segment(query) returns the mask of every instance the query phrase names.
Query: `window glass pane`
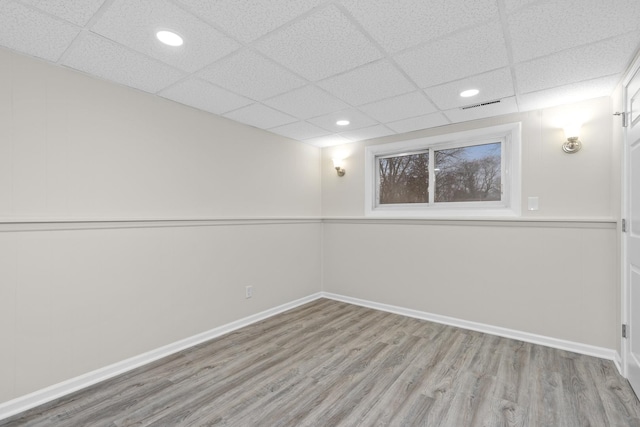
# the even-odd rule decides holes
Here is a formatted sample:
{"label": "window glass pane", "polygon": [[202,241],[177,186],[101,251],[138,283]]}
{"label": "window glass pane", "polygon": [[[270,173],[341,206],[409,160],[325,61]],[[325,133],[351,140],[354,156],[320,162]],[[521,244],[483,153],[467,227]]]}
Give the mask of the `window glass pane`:
{"label": "window glass pane", "polygon": [[380,180],[379,199],[379,204],[410,203],[428,203],[429,199],[428,191],[429,179],[429,152],[414,154],[379,158],[379,176]]}
{"label": "window glass pane", "polygon": [[435,159],[435,202],[501,201],[501,142],[488,144],[439,150],[434,151]]}

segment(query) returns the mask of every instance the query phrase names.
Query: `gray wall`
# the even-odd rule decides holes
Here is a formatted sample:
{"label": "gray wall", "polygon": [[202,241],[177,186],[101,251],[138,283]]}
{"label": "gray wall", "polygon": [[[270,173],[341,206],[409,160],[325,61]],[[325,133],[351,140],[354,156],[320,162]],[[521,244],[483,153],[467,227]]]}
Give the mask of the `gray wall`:
{"label": "gray wall", "polygon": [[[343,295],[546,336],[611,349],[618,349],[619,312],[617,234],[619,179],[619,155],[612,144],[611,99],[605,97],[566,106],[441,127],[413,133],[323,149],[322,184],[322,209],[325,220],[323,239],[324,267],[323,290]],[[364,218],[364,146],[458,131],[512,122],[522,122],[522,217],[517,220],[412,221],[371,219]],[[584,145],[582,151],[568,156],[560,149],[565,134],[561,128],[563,120],[576,115],[583,117],[581,139]],[[345,162],[346,175],[339,179],[331,167],[331,157],[347,155]],[[539,196],[540,211],[527,211],[527,196]]]}
{"label": "gray wall", "polygon": [[[0,339],[0,402],[5,401],[314,293],[320,291],[320,150],[312,147],[158,98],[21,56],[0,50]],[[137,222],[115,229],[112,220],[154,220],[179,220],[145,229],[147,222]],[[254,297],[248,300],[244,298],[244,286],[254,285]],[[104,221],[87,224],[65,224],[58,221]],[[232,221],[182,221],[223,218]],[[308,222],[287,218],[314,218]]]}

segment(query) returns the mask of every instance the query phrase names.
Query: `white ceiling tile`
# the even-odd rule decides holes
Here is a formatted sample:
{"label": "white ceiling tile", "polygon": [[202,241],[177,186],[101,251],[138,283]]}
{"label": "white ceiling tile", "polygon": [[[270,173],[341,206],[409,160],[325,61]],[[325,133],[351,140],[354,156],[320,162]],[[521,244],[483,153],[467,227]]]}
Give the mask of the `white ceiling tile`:
{"label": "white ceiling tile", "polygon": [[250,42],[270,32],[320,4],[326,0],[306,0],[302,1],[278,0],[177,0],[188,9],[208,22],[213,23],[228,34],[246,43]]}
{"label": "white ceiling tile", "polygon": [[341,2],[348,10],[377,41],[389,52],[396,52],[453,32],[459,29],[493,19],[498,20],[499,16],[496,0],[452,0],[442,1],[404,0],[400,3],[396,0],[375,0],[371,1],[353,0],[342,0]]}
{"label": "white ceiling tile", "polygon": [[378,59],[382,56],[381,52],[359,31],[355,25],[334,6],[329,6],[266,37],[255,44],[256,48],[263,53],[309,80],[314,81],[343,72]]}
{"label": "white ceiling tile", "polygon": [[373,118],[383,123],[387,123],[413,117],[426,115],[437,111],[435,107],[429,102],[424,94],[420,92],[414,92],[362,106],[359,108]]}
{"label": "white ceiling tile", "polygon": [[224,116],[233,120],[253,126],[263,129],[269,129],[289,123],[294,122],[296,119],[290,116],[258,103],[257,103],[226,114]]}
{"label": "white ceiling tile", "polygon": [[[473,104],[509,97],[514,95],[514,91],[510,68],[504,68],[453,82],[425,89],[425,91],[433,102],[442,110],[445,110],[463,106]],[[459,95],[461,92],[468,89],[476,89],[480,91],[478,95],[468,98],[464,98]]]}
{"label": "white ceiling tile", "polygon": [[619,73],[624,70],[631,60],[638,45],[638,34],[633,33],[598,43],[563,51],[552,55],[516,65],[515,67],[517,86],[519,93],[526,93],[605,76]]}
{"label": "white ceiling tile", "polygon": [[353,105],[359,105],[376,101],[412,91],[415,87],[396,67],[387,61],[379,61],[319,82],[318,85],[322,87],[335,96]]}
{"label": "white ceiling tile", "polygon": [[500,103],[499,103],[463,110],[461,108],[457,108],[443,112],[454,123],[501,115],[519,112],[515,97],[502,99]]}
{"label": "white ceiling tile", "polygon": [[377,125],[375,126],[340,133],[339,135],[344,137],[353,141],[357,141],[364,140],[386,136],[396,133],[385,126],[381,125]]}
{"label": "white ceiling tile", "polygon": [[518,105],[520,111],[527,111],[546,108],[554,106],[578,102],[589,99],[604,96],[610,96],[620,80],[621,76],[618,74],[615,75],[567,85],[555,88],[524,94],[518,96]]}
{"label": "white ceiling tile", "polygon": [[[301,140],[321,145],[381,136],[515,111],[516,104],[523,111],[610,95],[640,45],[640,0],[450,0],[446,1],[402,0],[147,0],[0,0],[0,46],[53,61],[115,82],[160,95],[173,100]],[[185,36],[185,45],[175,50],[162,45],[154,38],[156,29],[170,27]],[[456,107],[501,98],[501,104],[461,111]],[[334,126],[339,114],[349,111],[353,116],[348,130]],[[468,85],[482,90],[478,97],[462,100],[457,94]],[[505,36],[514,54],[507,56]],[[392,59],[386,52],[396,52]]]}
{"label": "white ceiling tile", "polygon": [[406,119],[387,124],[385,125],[398,133],[402,133],[435,127],[445,125],[450,123],[442,113],[435,113],[428,115]]}
{"label": "white ceiling tile", "polygon": [[[314,118],[308,121],[327,130],[334,132],[342,132],[374,125],[378,123],[357,110],[349,109]],[[346,120],[350,121],[350,124],[346,126],[340,126],[335,123],[339,120]]]}
{"label": "white ceiling tile", "polygon": [[506,66],[508,62],[504,39],[500,25],[494,23],[468,30],[403,53],[395,57],[396,61],[422,89]]}
{"label": "white ceiling tile", "polygon": [[158,93],[161,96],[196,108],[216,114],[220,114],[237,109],[252,103],[252,101],[206,82],[195,78],[190,78],[166,89]]}
{"label": "white ceiling tile", "polygon": [[22,3],[28,4],[69,22],[82,26],[86,25],[104,2],[104,0],[21,0]]}
{"label": "white ceiling tile", "polygon": [[76,40],[64,60],[63,65],[109,80],[145,91],[155,93],[180,79],[184,74],[165,64],[132,51],[111,41],[90,33],[83,33]]}
{"label": "white ceiling tile", "polygon": [[516,12],[508,17],[508,26],[510,33],[514,60],[518,62],[541,56],[604,39],[631,31],[640,29],[640,0],[617,0],[613,1],[593,0],[564,0],[539,2]]}
{"label": "white ceiling tile", "polygon": [[266,104],[272,107],[304,120],[310,118],[346,109],[348,105],[318,88],[313,86],[306,86],[265,101]]}
{"label": "white ceiling tile", "polygon": [[[166,0],[115,0],[92,28],[93,31],[144,54],[160,60],[177,68],[190,72],[196,71],[239,48],[239,44],[185,11]],[[163,29],[168,29],[176,32],[184,38],[184,45],[177,47],[172,47],[162,44],[155,36],[156,32]]]}
{"label": "white ceiling tile", "polygon": [[255,100],[262,100],[302,86],[307,82],[280,66],[249,50],[243,50],[211,66],[199,73],[199,77]]}
{"label": "white ceiling tile", "polygon": [[547,1],[545,0],[504,0],[506,12],[511,13],[520,8],[535,2],[540,1]]}
{"label": "white ceiling tile", "polygon": [[268,131],[298,140],[304,140],[327,135],[331,132],[327,131],[307,122],[301,121],[270,129]]}
{"label": "white ceiling tile", "polygon": [[337,135],[330,135],[326,136],[304,140],[304,142],[321,148],[349,143],[353,141],[343,136]]}
{"label": "white ceiling tile", "polygon": [[18,3],[5,1],[0,3],[0,45],[31,55],[56,62],[78,34],[81,29],[66,22],[56,19]]}

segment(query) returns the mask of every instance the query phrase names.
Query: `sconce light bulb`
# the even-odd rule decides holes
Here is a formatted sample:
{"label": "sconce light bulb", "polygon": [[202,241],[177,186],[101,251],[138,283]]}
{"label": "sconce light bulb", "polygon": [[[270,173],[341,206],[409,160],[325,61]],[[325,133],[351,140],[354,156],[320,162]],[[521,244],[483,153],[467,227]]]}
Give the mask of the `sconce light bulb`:
{"label": "sconce light bulb", "polygon": [[564,128],[565,136],[567,139],[572,138],[578,138],[580,133],[580,125],[578,124],[573,124],[569,125]]}

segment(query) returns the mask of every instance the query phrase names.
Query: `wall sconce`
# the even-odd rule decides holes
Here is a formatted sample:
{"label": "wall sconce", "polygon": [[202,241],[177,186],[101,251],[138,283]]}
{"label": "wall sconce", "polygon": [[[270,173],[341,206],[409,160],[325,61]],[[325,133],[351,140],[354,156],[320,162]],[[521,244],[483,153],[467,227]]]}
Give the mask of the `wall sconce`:
{"label": "wall sconce", "polygon": [[568,141],[565,141],[562,147],[563,151],[567,153],[574,153],[580,150],[582,145],[578,138],[580,130],[580,124],[572,124],[564,127],[565,135]]}
{"label": "wall sconce", "polygon": [[333,158],[333,164],[338,176],[341,177],[345,175],[345,170],[343,167],[343,159],[337,158]]}

